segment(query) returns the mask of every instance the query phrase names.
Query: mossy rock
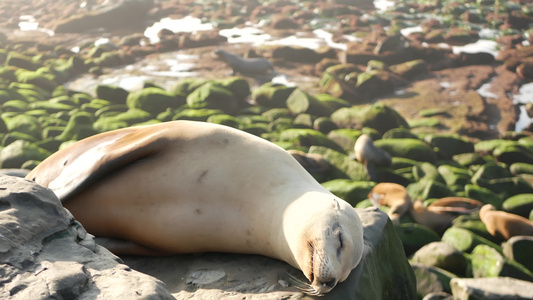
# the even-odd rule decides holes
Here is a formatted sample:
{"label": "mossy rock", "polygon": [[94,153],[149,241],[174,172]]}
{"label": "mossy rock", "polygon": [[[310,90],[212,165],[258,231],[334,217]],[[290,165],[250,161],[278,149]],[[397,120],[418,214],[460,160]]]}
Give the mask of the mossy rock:
{"label": "mossy rock", "polygon": [[404,169],[409,170],[409,172],[412,172],[412,168],[416,165],[420,163],[414,160],[400,157],[392,157],[391,160],[391,166],[390,168],[395,170]]}
{"label": "mossy rock", "polygon": [[195,90],[187,96],[187,104],[190,108],[199,109],[218,109],[223,111],[224,113],[232,115],[236,114],[242,108],[239,102],[235,97],[232,92],[214,83],[206,83]]}
{"label": "mossy rock", "polygon": [[533,175],[533,164],[525,163],[517,162],[519,163],[513,163],[510,167],[510,172],[514,175],[525,174],[529,174]]}
{"label": "mossy rock", "polygon": [[7,56],[5,64],[8,66],[18,67],[19,68],[31,71],[35,71],[41,67],[44,66],[40,63],[36,62],[33,61],[31,57],[25,55],[17,52],[15,51],[10,51]]}
{"label": "mossy rock", "polygon": [[347,201],[350,205],[354,206],[358,203],[368,198],[368,195],[376,183],[368,181],[356,181],[345,179],[335,179],[325,182],[323,182],[322,185],[323,186],[338,197]]}
{"label": "mossy rock", "polygon": [[443,159],[451,159],[455,155],[466,153],[474,153],[474,144],[467,139],[458,135],[450,134],[432,134],[427,136],[423,139],[427,142],[433,147],[438,149],[438,153],[442,156]]}
{"label": "mossy rock", "polygon": [[215,114],[208,117],[207,122],[217,124],[223,125],[235,128],[240,128],[241,124],[238,119],[232,116],[225,114]]}
{"label": "mossy rock", "polygon": [[312,115],[303,113],[299,114],[294,118],[293,123],[294,128],[302,128],[313,129],[313,124],[316,119],[316,117]]}
{"label": "mossy rock", "polygon": [[496,244],[503,242],[501,238],[493,236],[488,232],[484,223],[480,219],[478,213],[470,213],[472,214],[461,215],[455,218],[452,222],[453,227],[465,229]]}
{"label": "mossy rock", "polygon": [[521,177],[509,177],[507,178],[495,179],[487,181],[487,188],[496,193],[502,196],[504,199],[515,195],[522,194],[526,194],[533,193],[533,186],[525,179]]}
{"label": "mossy rock", "polygon": [[361,129],[365,127],[369,127],[377,130],[381,135],[390,129],[402,127],[408,129],[408,125],[404,118],[396,111],[388,106],[378,103],[370,105],[362,106],[355,106],[348,108],[342,108],[332,113],[331,120],[340,128],[346,128]]}
{"label": "mossy rock", "polygon": [[434,165],[426,162],[423,162],[413,166],[413,172],[414,178],[416,181],[425,180],[432,180],[436,181],[440,183],[445,183],[444,179],[443,178]]}
{"label": "mossy rock", "polygon": [[111,124],[124,124],[124,127],[130,126],[134,124],[144,122],[149,120],[152,118],[150,113],[140,109],[132,108],[125,112],[116,115],[111,117],[100,118],[96,120],[94,124],[94,128],[98,131],[102,132],[114,127],[116,126]]}
{"label": "mossy rock", "polygon": [[31,84],[39,87],[51,93],[58,85],[53,76],[47,74],[43,74],[36,72],[24,70],[17,70],[15,73],[18,82]]}
{"label": "mossy rock", "polygon": [[326,147],[314,146],[310,146],[308,153],[314,154],[313,153],[322,155],[326,161],[328,161],[332,167],[329,178],[330,180],[337,179],[350,179],[354,181],[368,181],[368,176],[365,171],[364,165],[352,159],[348,156],[342,153]]}
{"label": "mossy rock", "polygon": [[30,103],[29,108],[34,109],[42,109],[46,110],[49,114],[65,111],[69,112],[76,109],[76,106],[62,103],[57,103],[46,100],[47,101],[38,101]]}
{"label": "mossy rock", "polygon": [[450,283],[452,278],[458,278],[455,274],[439,268],[426,265],[420,263],[412,262],[411,265],[415,274],[417,281],[417,292],[419,299],[421,299],[428,294],[442,292],[450,294],[451,292]]}
{"label": "mossy rock", "polygon": [[293,118],[293,117],[289,109],[285,108],[272,108],[262,113],[261,116],[266,118],[267,120],[272,121],[273,121],[280,118]]}
{"label": "mossy rock", "polygon": [[449,244],[444,242],[439,241],[437,242],[433,242],[423,246],[423,247],[416,251],[410,261],[423,264],[427,266],[436,267],[447,271],[457,275],[465,276],[466,274],[467,267],[469,263],[463,252]]}
{"label": "mossy rock", "polygon": [[488,186],[490,180],[497,179],[508,178],[512,176],[512,175],[505,165],[494,162],[488,162],[479,168],[476,172],[472,177],[472,183],[476,184],[480,186],[486,187],[490,189]]}
{"label": "mossy rock", "polygon": [[10,144],[0,150],[0,168],[21,168],[23,164],[27,161],[34,160],[41,161],[51,155],[51,153],[27,141],[18,140]]}
{"label": "mossy rock", "polygon": [[384,133],[382,138],[385,139],[396,139],[401,138],[418,139],[417,135],[416,135],[406,128],[393,128]]}
{"label": "mossy rock", "polygon": [[117,114],[126,112],[129,109],[127,105],[123,104],[115,104],[117,105],[112,105],[106,106],[97,110],[94,114],[94,117],[98,118],[103,117],[115,116]]}
{"label": "mossy rock", "polygon": [[402,242],[406,256],[410,256],[425,245],[430,244],[428,243],[439,241],[440,239],[437,233],[429,228],[420,224],[414,223],[405,223],[395,227],[398,236]]}
{"label": "mossy rock", "polygon": [[510,145],[512,145],[510,146],[519,144],[515,141],[499,139],[494,139],[490,140],[482,141],[475,143],[474,148],[476,153],[493,155],[492,154],[493,152],[496,148]]}
{"label": "mossy rock", "polygon": [[86,112],[79,112],[72,115],[67,125],[61,135],[56,138],[61,141],[80,140],[98,133],[93,127],[94,117],[90,114]]}
{"label": "mossy rock", "polygon": [[281,132],[285,130],[293,128],[293,120],[294,119],[290,118],[281,117],[269,123],[269,127],[268,128],[269,132]]}
{"label": "mossy rock", "polygon": [[476,234],[469,230],[463,228],[455,227],[451,227],[446,230],[442,236],[441,240],[451,245],[459,250],[467,253],[471,253],[476,246],[481,245],[487,245],[501,252],[501,247],[490,241]]}
{"label": "mossy rock", "polygon": [[530,213],[533,209],[533,192],[528,194],[521,194],[515,195],[505,200],[502,205],[503,210],[514,214],[519,215],[525,218],[528,218]]}
{"label": "mossy rock", "polygon": [[107,100],[114,104],[120,104],[125,105],[129,94],[129,92],[123,88],[118,86],[105,85],[101,84],[96,87],[96,94],[97,98]]}
{"label": "mossy rock", "polygon": [[522,280],[533,281],[533,273],[520,264],[503,256],[499,251],[487,245],[477,245],[472,252],[472,270],[474,278],[497,277],[510,277]]}
{"label": "mossy rock", "polygon": [[322,94],[317,94],[313,96],[324,105],[332,112],[344,107],[351,107],[352,105],[351,103],[345,100],[338,98],[326,93],[320,93]]}
{"label": "mossy rock", "polygon": [[269,82],[264,84],[252,91],[251,97],[253,103],[264,107],[275,108],[286,108],[286,102],[290,94],[297,88],[293,87],[288,87],[284,85],[272,83]]}
{"label": "mossy rock", "polygon": [[30,107],[29,103],[23,100],[11,100],[4,102],[1,107],[2,112],[18,112],[22,113],[30,109]]}
{"label": "mossy rock", "polygon": [[467,184],[465,187],[465,197],[477,200],[483,202],[481,203],[490,204],[496,207],[496,208],[500,208],[503,202],[503,198],[501,196],[494,193],[490,190],[476,185],[471,184]]}
{"label": "mossy rock", "polygon": [[300,114],[304,113],[316,116],[329,116],[333,111],[328,107],[314,97],[310,95],[306,92],[300,88],[296,88],[289,96],[286,101],[286,105],[293,114]]}
{"label": "mossy rock", "polygon": [[81,105],[88,103],[89,103],[94,99],[91,95],[84,93],[80,93],[76,92],[71,95],[71,98],[74,99]]}
{"label": "mossy rock", "polygon": [[141,90],[129,93],[127,98],[126,103],[129,108],[134,108],[143,110],[155,116],[160,113],[164,111],[169,107],[173,107],[175,108],[185,104],[185,100],[183,97],[179,97],[174,94],[169,93],[161,89],[152,87],[153,88],[145,88]]}
{"label": "mossy rock", "polygon": [[246,98],[251,95],[251,91],[250,86],[247,80],[240,76],[235,76],[229,78],[218,81],[221,86],[232,92],[235,97],[238,101],[241,108],[247,106]]}
{"label": "mossy rock", "polygon": [[194,91],[196,89],[204,84],[213,81],[197,78],[186,78],[176,82],[170,89],[171,92],[178,94],[188,95]]}
{"label": "mossy rock", "polygon": [[522,163],[533,164],[533,151],[523,146],[518,144],[514,145],[509,144],[507,145],[498,146],[498,147],[494,149],[493,154],[497,161],[510,165],[514,163]]}
{"label": "mossy rock", "polygon": [[39,141],[37,140],[41,140],[33,136],[25,133],[19,132],[12,132],[4,134],[1,137],[1,141],[0,145],[5,146],[6,146],[18,140],[28,141],[33,143]]}
{"label": "mossy rock", "polygon": [[[52,136],[49,137],[44,139],[40,141],[33,143],[37,146],[51,153],[58,151],[60,145],[63,142],[58,140]],[[59,134],[61,133],[60,131]]]}
{"label": "mossy rock", "polygon": [[360,130],[340,128],[341,129],[335,129],[331,131],[327,135],[327,137],[343,148],[347,152],[353,152],[355,143],[362,134]]}
{"label": "mossy rock", "polygon": [[435,163],[437,158],[435,153],[431,147],[425,142],[420,140],[414,139],[382,139],[374,142],[375,146],[376,146],[389,153],[393,157],[401,157],[411,159],[416,161],[423,162]]}
{"label": "mossy rock", "polygon": [[314,120],[312,128],[326,134],[327,134],[333,130],[338,129],[337,125],[331,121],[329,117],[319,117]]}
{"label": "mossy rock", "polygon": [[327,136],[320,132],[313,129],[288,129],[281,132],[280,137],[280,141],[285,141],[290,142],[298,146],[308,147],[315,146],[321,146],[329,148],[339,152],[343,152],[342,148],[334,142],[327,138]]}
{"label": "mossy rock", "polygon": [[10,119],[6,122],[7,130],[10,132],[18,132],[30,135],[38,139],[42,139],[42,132],[37,118],[32,116],[24,115],[17,115]]}
{"label": "mossy rock", "polygon": [[208,118],[212,115],[218,114],[222,114],[224,112],[223,111],[216,109],[185,109],[175,114],[172,120],[183,120],[202,121],[206,122]]}
{"label": "mossy rock", "polygon": [[268,124],[262,123],[254,123],[250,124],[242,124],[240,127],[241,130],[256,136],[261,137],[265,134],[269,133]]}
{"label": "mossy rock", "polygon": [[393,78],[392,74],[386,71],[380,70],[371,70],[373,71],[363,72],[358,74],[357,77],[356,90],[362,97],[362,99],[372,98],[394,92],[394,87]]}
{"label": "mossy rock", "polygon": [[405,79],[410,80],[417,76],[424,75],[428,73],[429,67],[428,63],[422,59],[417,59],[390,66],[390,70],[396,74],[404,78]]}
{"label": "mossy rock", "polygon": [[80,104],[78,98],[73,98],[67,95],[64,95],[60,96],[54,97],[48,100],[49,101],[52,103],[57,103],[69,105],[74,107],[78,107],[82,104]]}
{"label": "mossy rock", "polygon": [[416,199],[420,198],[424,200],[427,199],[440,198],[456,196],[454,192],[446,185],[442,183],[438,182],[434,180],[423,179],[423,180],[410,184],[407,187],[408,192],[412,199]]}
{"label": "mossy rock", "polygon": [[453,166],[447,165],[440,165],[437,169],[439,173],[443,178],[445,183],[449,186],[459,185],[464,187],[465,185],[470,183],[471,176],[467,169],[459,168]]}
{"label": "mossy rock", "polygon": [[533,251],[533,237],[529,236],[516,236],[511,238],[502,245],[504,255],[509,259],[517,262],[521,264],[525,267],[530,271],[533,272],[533,259],[531,259]]}

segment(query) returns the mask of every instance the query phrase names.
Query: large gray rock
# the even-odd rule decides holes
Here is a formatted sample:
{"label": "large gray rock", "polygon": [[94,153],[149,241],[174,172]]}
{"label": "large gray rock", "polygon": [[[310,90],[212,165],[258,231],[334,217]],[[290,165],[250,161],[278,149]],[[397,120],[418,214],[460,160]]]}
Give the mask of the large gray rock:
{"label": "large gray rock", "polygon": [[156,279],[133,270],[127,266],[118,262],[119,259],[104,248],[96,245],[94,240],[61,204],[53,192],[23,178],[0,175],[0,283],[0,299],[58,299],[173,299],[163,283]]}
{"label": "large gray rock", "polygon": [[211,253],[207,254],[152,258],[142,257],[123,257],[125,263],[134,269],[161,279],[177,299],[320,299],[348,299],[369,300],[392,299],[396,300],[407,299],[416,299],[416,278],[405,256],[402,245],[387,215],[379,209],[357,209],[364,226],[365,252],[361,264],[353,271],[346,281],[339,284],[329,293],[322,297],[313,297],[302,293],[292,285],[288,273],[305,281],[302,272],[283,262],[261,256]]}
{"label": "large gray rock", "polygon": [[475,279],[469,278],[453,278],[450,283],[453,295],[455,300],[468,300],[472,299],[503,300],[510,299],[514,300],[529,299],[533,299],[533,282],[524,281],[507,277],[495,277],[491,278],[479,278]]}

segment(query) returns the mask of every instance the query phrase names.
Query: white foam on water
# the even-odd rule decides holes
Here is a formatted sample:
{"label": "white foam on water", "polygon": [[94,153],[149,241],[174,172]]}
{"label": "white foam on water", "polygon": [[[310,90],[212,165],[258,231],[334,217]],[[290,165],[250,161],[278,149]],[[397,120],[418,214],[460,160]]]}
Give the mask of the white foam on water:
{"label": "white foam on water", "polygon": [[175,33],[180,32],[187,32],[206,31],[214,29],[213,24],[209,23],[205,23],[201,20],[190,16],[187,16],[181,19],[174,19],[166,17],[155,23],[144,31],[144,35],[149,39],[151,43],[157,43],[160,39],[156,36],[162,29],[166,29],[170,30]]}
{"label": "white foam on water", "polygon": [[499,52],[499,47],[497,41],[483,39],[479,39],[479,40],[473,43],[467,44],[463,46],[452,46],[452,50],[454,54],[458,54],[462,52],[467,53],[477,53],[484,52],[489,53],[496,57]]}

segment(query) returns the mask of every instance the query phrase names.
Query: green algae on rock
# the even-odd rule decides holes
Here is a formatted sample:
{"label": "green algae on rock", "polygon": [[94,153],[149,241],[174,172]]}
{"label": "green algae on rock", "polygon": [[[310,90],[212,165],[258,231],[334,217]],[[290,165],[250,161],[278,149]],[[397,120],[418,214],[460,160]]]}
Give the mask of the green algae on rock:
{"label": "green algae on rock", "polygon": [[533,193],[529,193],[525,194],[521,194],[515,195],[510,197],[505,200],[502,205],[502,209],[507,212],[515,214],[527,218],[533,209]]}
{"label": "green algae on rock", "polygon": [[376,183],[369,181],[356,181],[345,179],[335,179],[329,181],[323,182],[322,185],[323,186],[338,197],[350,203],[350,205],[355,206],[360,202],[368,198],[368,195]]}
{"label": "green algae on rock", "polygon": [[436,232],[429,228],[420,224],[416,223],[404,223],[394,227],[403,245],[405,253],[408,257],[424,246],[432,242],[435,242],[440,240],[439,236]]}
{"label": "green algae on rock", "polygon": [[522,265],[517,262],[504,257],[499,251],[487,245],[477,245],[472,252],[472,270],[474,278],[497,277],[510,277],[522,280],[533,281],[533,272],[530,271]]}
{"label": "green algae on rock", "polygon": [[467,253],[471,253],[476,246],[480,245],[487,245],[494,249],[496,249],[501,252],[501,247],[486,239],[478,235],[467,229],[455,227],[451,227],[446,230],[442,236],[442,241],[447,243],[459,250]]}
{"label": "green algae on rock", "polygon": [[437,159],[436,153],[434,151],[426,142],[416,139],[401,138],[403,139],[383,139],[375,141],[374,144],[378,147],[387,152],[393,157],[400,157],[414,160],[420,162],[424,162],[435,163]]}
{"label": "green algae on rock", "polygon": [[341,108],[333,113],[331,116],[331,120],[336,123],[339,128],[344,128],[361,129],[365,127],[369,127],[377,130],[381,135],[390,129],[402,127],[407,128],[409,127],[405,119],[394,110],[388,106],[378,103],[370,105],[355,106],[348,108]]}

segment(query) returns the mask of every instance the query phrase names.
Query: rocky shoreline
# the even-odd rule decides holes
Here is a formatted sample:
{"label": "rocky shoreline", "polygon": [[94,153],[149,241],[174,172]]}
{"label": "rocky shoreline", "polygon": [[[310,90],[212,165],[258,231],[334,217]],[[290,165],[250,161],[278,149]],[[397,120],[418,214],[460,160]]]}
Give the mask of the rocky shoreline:
{"label": "rocky shoreline", "polygon": [[[444,197],[467,197],[533,221],[533,137],[529,129],[515,132],[519,111],[514,95],[533,78],[528,24],[533,23],[533,6],[525,1],[429,2],[423,5],[413,1],[398,2],[382,12],[375,9],[371,0],[302,3],[295,1],[255,1],[213,2],[130,0],[109,4],[105,1],[5,1],[0,4],[0,111],[0,166],[5,169],[31,169],[58,149],[93,134],[124,127],[178,120],[192,120],[217,123],[237,128],[269,140],[286,149],[317,155],[327,162],[327,168],[309,170],[321,184],[359,209],[369,208],[368,193],[378,182],[394,182],[406,187],[411,199],[422,199],[426,206]],[[443,232],[436,232],[406,214],[394,228],[402,243],[404,252],[394,257],[399,263],[408,258],[416,276],[418,299],[467,298],[477,293],[505,298],[514,292],[504,285],[531,287],[533,279],[533,242],[529,236],[506,240],[489,234],[478,213],[474,212],[459,217]],[[226,28],[245,27],[251,24],[262,24],[261,29],[275,40],[297,35],[315,38],[316,24],[334,24],[331,37],[336,44],[312,49],[295,45],[232,43],[220,31]],[[231,68],[212,54],[218,48],[246,57],[265,57],[274,64],[275,74],[230,76]],[[392,155],[392,165],[377,169],[377,176],[371,182],[362,163],[354,159],[354,143],[363,134],[369,135],[378,147]],[[143,267],[146,261],[124,258],[127,263],[161,279],[178,299],[199,296],[196,292],[224,286],[227,277],[193,289],[183,288],[183,282],[170,280],[165,261],[153,269]],[[188,15],[216,25],[213,29],[195,32],[160,30],[156,42],[143,35],[144,29],[164,17],[179,19]],[[492,39],[499,47],[495,56],[486,52],[458,52],[451,46],[461,46],[487,39],[487,30],[495,34]],[[143,79],[137,90],[103,82],[121,74],[132,74]],[[179,55],[186,55],[194,66],[183,69],[194,74],[183,79],[176,76],[182,69],[160,63]],[[20,15],[39,23],[39,31],[19,31]],[[11,288],[2,291],[7,295],[20,295],[21,285],[12,286],[16,276],[6,276]],[[73,80],[94,82],[91,89],[73,88]],[[6,272],[15,275],[14,265],[3,260]],[[358,295],[356,285],[338,292]],[[168,71],[173,75],[146,77],[146,69],[161,75]],[[181,264],[206,261],[187,258]],[[402,29],[418,27],[414,32],[403,34]],[[402,277],[409,282],[409,272],[403,269]],[[526,299],[532,295],[524,294],[515,299]],[[446,296],[430,298],[435,293]]]}

